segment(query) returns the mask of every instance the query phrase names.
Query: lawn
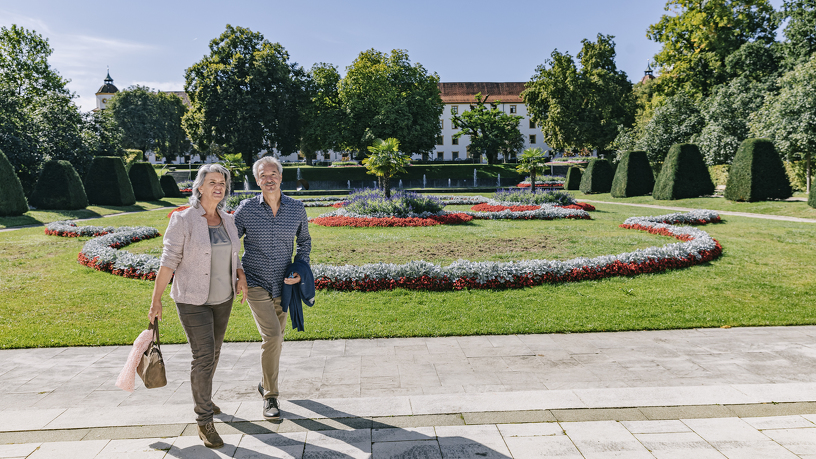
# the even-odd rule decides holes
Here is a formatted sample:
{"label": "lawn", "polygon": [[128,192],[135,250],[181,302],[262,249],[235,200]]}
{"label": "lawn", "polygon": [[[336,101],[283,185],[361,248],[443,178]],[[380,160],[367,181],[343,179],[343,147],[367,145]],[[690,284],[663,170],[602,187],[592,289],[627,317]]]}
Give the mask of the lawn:
{"label": "lawn", "polygon": [[162,200],[150,202],[137,202],[131,206],[118,207],[112,206],[98,206],[92,205],[84,209],[76,210],[31,210],[20,216],[6,217],[0,217],[0,229],[5,228],[36,225],[42,225],[56,221],[95,218],[125,212],[134,212],[181,205],[187,202],[188,198],[163,198]]}
{"label": "lawn", "polygon": [[[400,290],[367,293],[318,291],[316,305],[305,310],[306,332],[287,331],[286,340],[601,331],[733,326],[816,324],[816,268],[812,249],[816,244],[816,224],[727,217],[724,223],[701,227],[722,243],[725,255],[712,262],[682,270],[631,277],[540,286],[518,290],[430,292]],[[76,263],[76,256],[86,240],[46,236],[40,227],[0,232],[0,348],[48,346],[130,344],[145,325],[153,282],[127,279],[92,270]],[[628,216],[666,214],[659,209],[598,204],[591,221],[475,221],[465,225],[421,228],[326,228],[311,224],[314,263],[404,262],[416,258],[445,265],[461,257],[473,260],[507,260],[529,258],[561,259],[617,253],[674,241],[669,238],[617,227]],[[163,232],[167,225],[166,210],[115,216],[79,224],[154,226]],[[248,306],[236,302],[227,335],[229,341],[259,340]],[[186,341],[171,300],[166,292],[163,341],[170,343]],[[162,242],[157,238],[130,246],[128,250],[159,256]],[[702,207],[698,199],[664,202],[677,207]],[[777,214],[803,216],[800,211],[783,208],[801,203],[780,203]],[[310,208],[309,216],[317,216],[331,208]]]}

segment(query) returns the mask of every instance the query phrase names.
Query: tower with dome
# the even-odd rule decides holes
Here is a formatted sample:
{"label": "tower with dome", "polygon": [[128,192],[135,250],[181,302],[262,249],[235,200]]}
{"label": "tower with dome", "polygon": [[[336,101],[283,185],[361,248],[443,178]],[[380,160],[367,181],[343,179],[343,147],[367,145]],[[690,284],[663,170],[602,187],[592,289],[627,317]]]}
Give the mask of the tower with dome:
{"label": "tower with dome", "polygon": [[113,84],[113,80],[110,75],[109,69],[107,75],[104,81],[104,83],[96,93],[96,110],[102,110],[107,108],[107,104],[113,96],[114,94],[118,92],[118,88]]}

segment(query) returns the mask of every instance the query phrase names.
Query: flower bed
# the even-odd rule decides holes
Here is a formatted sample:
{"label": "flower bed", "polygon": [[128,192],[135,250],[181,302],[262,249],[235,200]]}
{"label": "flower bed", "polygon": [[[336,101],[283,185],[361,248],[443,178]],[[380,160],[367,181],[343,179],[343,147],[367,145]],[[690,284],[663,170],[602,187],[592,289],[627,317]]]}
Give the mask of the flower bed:
{"label": "flower bed", "polygon": [[[696,228],[685,226],[675,226],[655,221],[656,217],[634,217],[626,220],[622,227],[647,231],[651,233],[674,237],[681,242],[614,255],[609,255],[592,258],[577,258],[563,262],[550,260],[531,260],[508,262],[473,262],[461,260],[444,267],[420,260],[401,265],[384,263],[367,264],[360,266],[347,265],[339,266],[320,264],[313,265],[316,288],[321,289],[372,291],[399,288],[439,291],[443,290],[520,288],[550,283],[571,282],[617,276],[626,276],[684,268],[714,260],[722,254],[722,246],[706,232]],[[720,217],[713,211],[697,211],[697,213],[684,214],[680,219],[716,222]]]}
{"label": "flower bed", "polygon": [[620,227],[627,227],[623,225],[643,225],[647,223],[680,224],[702,225],[710,223],[720,223],[721,219],[718,213],[714,211],[697,209],[684,214],[682,213],[675,213],[658,216],[640,217],[629,217]]}
{"label": "flower bed", "polygon": [[418,217],[409,217],[405,218],[389,217],[382,218],[353,216],[338,216],[318,217],[311,220],[311,222],[322,226],[333,227],[345,226],[354,227],[418,227],[442,225],[457,224],[465,223],[473,219],[474,217],[460,213],[451,213],[442,215],[432,215],[424,218]]}
{"label": "flower bed", "polygon": [[60,221],[46,225],[46,234],[67,237],[76,237],[88,235],[102,234],[86,242],[78,256],[79,263],[92,268],[129,278],[148,280],[154,280],[160,265],[160,260],[153,256],[141,254],[133,254],[119,249],[132,243],[160,236],[159,231],[151,227],[121,227],[117,228],[109,227],[77,227],[75,223],[66,221]]}
{"label": "flower bed", "polygon": [[518,206],[514,205],[510,206],[500,205],[493,205],[486,203],[476,205],[472,206],[470,210],[477,212],[498,212],[508,210],[516,212],[534,210],[540,208],[540,206],[532,206],[526,205]]}
{"label": "flower bed", "polygon": [[[536,183],[536,188],[562,188],[564,184],[563,182],[554,182],[550,183]],[[530,188],[531,184],[528,182],[522,182],[518,184],[517,183],[517,187],[522,188]]]}

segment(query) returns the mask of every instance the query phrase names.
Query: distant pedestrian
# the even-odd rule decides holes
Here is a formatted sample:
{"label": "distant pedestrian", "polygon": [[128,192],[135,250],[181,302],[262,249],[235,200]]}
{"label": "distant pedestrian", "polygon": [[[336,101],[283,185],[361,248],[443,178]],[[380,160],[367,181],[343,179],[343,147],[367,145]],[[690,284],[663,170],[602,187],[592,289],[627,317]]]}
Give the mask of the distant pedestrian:
{"label": "distant pedestrian", "polygon": [[218,362],[234,298],[239,291],[243,294],[242,303],[247,296],[247,283],[239,257],[240,238],[232,216],[222,209],[230,192],[230,174],[222,165],[212,164],[200,166],[192,190],[189,209],[173,213],[164,236],[161,264],[154,287],[149,315],[150,322],[162,319],[162,295],[172,277],[171,297],[176,303],[177,311],[192,350],[191,383],[199,436],[207,447],[218,448],[224,444],[214,427],[213,416],[222,412],[212,401],[212,381]]}
{"label": "distant pedestrian", "polygon": [[303,203],[281,193],[283,167],[279,161],[273,157],[265,156],[255,162],[252,169],[255,179],[263,192],[258,197],[244,200],[235,213],[235,222],[239,236],[244,236],[244,251],[242,262],[246,272],[248,287],[248,301],[262,339],[261,358],[262,379],[257,388],[264,399],[262,414],[266,420],[280,418],[279,399],[279,366],[287,315],[282,309],[281,302],[283,284],[294,285],[301,282],[301,276],[286,277],[286,271],[292,261],[294,247],[297,243],[295,259],[309,264],[311,241],[308,229],[308,219]]}

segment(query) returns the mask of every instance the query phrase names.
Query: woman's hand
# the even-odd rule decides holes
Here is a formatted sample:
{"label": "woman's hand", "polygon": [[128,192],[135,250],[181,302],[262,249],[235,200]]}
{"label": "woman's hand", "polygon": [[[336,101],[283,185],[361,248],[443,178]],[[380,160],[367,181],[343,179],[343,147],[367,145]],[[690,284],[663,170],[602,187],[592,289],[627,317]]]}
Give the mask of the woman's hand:
{"label": "woman's hand", "polygon": [[160,322],[162,319],[162,314],[163,306],[160,299],[158,300],[152,300],[148,315],[150,323],[153,324],[154,322],[154,318],[158,318]]}
{"label": "woman's hand", "polygon": [[293,277],[288,277],[284,279],[284,283],[288,285],[294,285],[300,282],[301,281],[301,277],[298,273],[294,273]]}
{"label": "woman's hand", "polygon": [[241,295],[241,304],[242,304],[246,301],[247,297],[248,289],[248,285],[246,280],[244,276],[243,278],[239,278],[237,282],[237,289],[238,291]]}

